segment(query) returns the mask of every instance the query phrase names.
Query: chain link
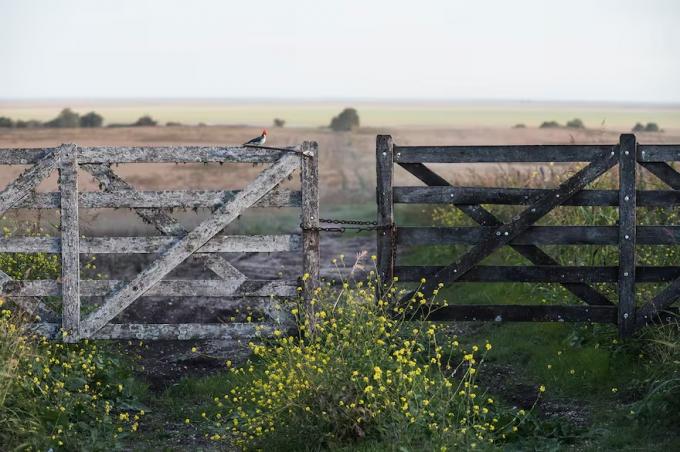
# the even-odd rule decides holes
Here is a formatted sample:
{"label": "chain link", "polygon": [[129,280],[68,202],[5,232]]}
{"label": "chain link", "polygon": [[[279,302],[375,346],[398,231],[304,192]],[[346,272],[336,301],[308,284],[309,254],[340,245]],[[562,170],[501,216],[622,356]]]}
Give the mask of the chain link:
{"label": "chain link", "polygon": [[[350,230],[352,230],[358,233],[364,231],[370,231],[388,229],[392,227],[391,225],[378,225],[376,221],[353,220],[343,219],[336,219],[320,218],[318,222],[326,224],[340,225],[342,226],[336,226],[330,227],[326,226],[314,227],[305,227],[302,223],[300,226],[302,230],[325,232],[345,233]],[[350,226],[344,226],[346,225],[352,225]]]}

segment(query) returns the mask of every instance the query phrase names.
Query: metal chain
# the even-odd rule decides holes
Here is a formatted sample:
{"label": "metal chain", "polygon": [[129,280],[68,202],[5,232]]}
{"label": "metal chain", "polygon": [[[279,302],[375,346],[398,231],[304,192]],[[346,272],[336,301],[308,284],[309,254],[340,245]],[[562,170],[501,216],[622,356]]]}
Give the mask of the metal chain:
{"label": "metal chain", "polygon": [[[300,225],[301,229],[311,231],[344,233],[350,230],[357,232],[387,229],[391,228],[391,225],[378,225],[376,221],[353,220],[320,218],[318,222],[327,224],[342,225],[338,227],[326,227],[322,226],[318,227],[306,227],[302,224]],[[346,225],[353,225],[351,226],[344,226]]]}

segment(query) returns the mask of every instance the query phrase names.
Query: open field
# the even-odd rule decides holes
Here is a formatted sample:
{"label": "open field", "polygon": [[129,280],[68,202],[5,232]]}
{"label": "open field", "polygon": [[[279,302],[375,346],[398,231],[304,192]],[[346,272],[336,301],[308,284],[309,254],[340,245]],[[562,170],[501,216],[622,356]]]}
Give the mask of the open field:
{"label": "open field", "polygon": [[29,101],[0,100],[0,115],[22,120],[35,119],[43,121],[54,118],[61,109],[68,106],[81,113],[94,110],[103,115],[107,124],[133,122],[142,115],[150,115],[163,124],[170,121],[188,124],[270,126],[274,118],[281,118],[287,121],[287,125],[295,127],[312,127],[327,126],[332,118],[347,106],[357,108],[363,126],[374,127],[466,128],[481,126],[507,128],[522,123],[530,127],[537,127],[544,121],[554,120],[563,124],[574,118],[581,118],[588,128],[602,130],[630,130],[636,122],[655,122],[665,129],[680,129],[680,105],[663,104],[574,103],[503,101],[450,101],[317,101],[175,100],[107,100],[81,101],[75,100]]}

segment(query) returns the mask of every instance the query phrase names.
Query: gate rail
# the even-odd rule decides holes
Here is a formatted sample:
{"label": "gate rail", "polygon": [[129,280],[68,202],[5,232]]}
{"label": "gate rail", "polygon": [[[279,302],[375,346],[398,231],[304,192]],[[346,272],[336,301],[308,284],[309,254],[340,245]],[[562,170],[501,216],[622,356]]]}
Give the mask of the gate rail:
{"label": "gate rail", "polygon": [[[440,283],[471,282],[531,282],[558,283],[584,302],[582,306],[528,305],[451,305],[439,308],[430,316],[430,320],[529,321],[585,321],[618,324],[620,336],[628,336],[636,329],[654,320],[680,296],[680,266],[636,266],[635,245],[680,245],[680,225],[638,226],[636,220],[636,207],[647,206],[671,208],[680,206],[680,175],[667,161],[680,161],[680,145],[640,145],[633,134],[623,134],[618,144],[608,145],[436,146],[398,146],[389,135],[378,135],[376,148],[378,224],[384,228],[377,231],[378,268],[383,281],[391,281],[395,276],[404,282],[415,282],[425,277],[427,281],[421,291],[429,293]],[[466,187],[456,187],[424,164],[429,163],[483,163],[589,162],[587,166],[554,189]],[[452,204],[477,223],[480,227],[400,227],[394,223],[394,204]],[[615,267],[584,267],[562,266],[537,245],[568,244],[619,245],[619,265]],[[534,226],[535,222],[560,205],[581,206],[619,206],[619,220],[617,226]],[[428,244],[464,244],[473,246],[458,261],[446,266],[396,266],[397,249],[403,245],[424,245]],[[482,260],[503,246],[509,246],[531,262],[533,266],[479,266]],[[636,190],[636,170],[639,164],[669,186],[671,190]],[[618,164],[619,170],[619,190],[585,190],[586,186]],[[635,283],[671,282],[666,288],[638,307],[635,300]],[[527,207],[505,224],[481,204],[523,205]],[[427,186],[394,186],[394,165],[401,167]],[[620,301],[616,305],[590,284],[599,282],[616,282]]]}

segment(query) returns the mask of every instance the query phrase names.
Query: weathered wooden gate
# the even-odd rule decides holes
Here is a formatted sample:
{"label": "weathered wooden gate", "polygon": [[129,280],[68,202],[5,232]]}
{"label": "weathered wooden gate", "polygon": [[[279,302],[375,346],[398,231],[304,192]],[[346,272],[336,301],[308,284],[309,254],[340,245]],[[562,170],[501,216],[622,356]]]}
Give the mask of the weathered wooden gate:
{"label": "weathered wooden gate", "polygon": [[[680,145],[639,145],[634,135],[626,134],[614,145],[469,146],[397,146],[387,134],[377,137],[378,224],[384,228],[378,231],[378,266],[383,280],[418,281],[423,277],[428,280],[421,291],[429,294],[438,283],[473,282],[531,282],[558,283],[584,302],[581,306],[521,305],[450,305],[433,312],[431,320],[575,321],[616,323],[622,337],[654,319],[680,297],[680,266],[660,267],[636,267],[636,245],[680,245],[680,227],[676,225],[640,226],[636,225],[636,206],[649,206],[669,208],[680,206],[680,176],[667,161],[680,161]],[[428,167],[424,163],[471,163],[475,162],[590,162],[585,167],[554,189],[455,187]],[[477,223],[479,227],[424,228],[414,227],[397,227],[394,222],[393,206],[400,203],[433,204],[452,204]],[[620,264],[616,267],[567,267],[560,264],[537,246],[546,244],[575,245],[618,245]],[[619,206],[618,226],[534,226],[535,222],[560,205]],[[474,245],[458,261],[442,267],[396,265],[397,249],[402,245],[422,245],[427,244],[459,244]],[[479,266],[482,260],[503,246],[509,246],[531,262],[534,266]],[[665,191],[636,191],[636,168],[640,164],[673,189]],[[652,299],[637,307],[635,299],[635,283],[664,282],[671,283]],[[619,166],[619,190],[584,190],[586,186],[617,165]],[[484,203],[528,206],[505,224],[483,206]],[[427,186],[399,187],[393,185],[393,172],[396,163]],[[600,282],[618,283],[618,301],[616,305],[590,284]]]}
{"label": "weathered wooden gate", "polygon": [[[45,336],[73,341],[84,338],[113,339],[187,339],[232,338],[273,329],[273,324],[230,323],[140,324],[110,323],[113,319],[141,296],[273,297],[290,298],[296,296],[299,280],[251,280],[217,253],[301,251],[303,255],[303,271],[311,276],[305,284],[305,295],[309,294],[318,279],[319,259],[318,221],[318,151],[316,142],[306,142],[299,146],[287,148],[217,147],[82,147],[70,144],[44,149],[0,149],[0,165],[33,165],[0,193],[0,217],[11,208],[60,209],[61,237],[8,237],[0,239],[0,252],[20,253],[61,253],[61,280],[13,280],[0,270],[0,294],[9,297],[26,310],[37,314],[44,320],[32,326]],[[271,163],[248,185],[239,191],[138,191],[114,172],[110,164],[143,162],[228,163]],[[81,237],[79,231],[79,208],[132,208],[138,216],[155,227],[163,235],[151,237]],[[220,235],[221,231],[250,207],[300,207],[302,233],[268,236]],[[100,280],[80,280],[80,253],[155,253],[157,259],[130,281]],[[168,280],[162,278],[194,253],[219,278],[208,280]],[[168,208],[192,208],[203,207],[213,209],[213,215],[189,232],[170,215]],[[79,192],[77,175],[80,168],[90,174],[101,184],[102,192]],[[34,189],[55,170],[59,170],[59,193],[36,193]],[[104,296],[102,304],[85,316],[81,316],[81,297]],[[301,180],[301,191],[282,190],[277,187],[299,169]],[[50,310],[40,297],[62,297],[62,316]]]}

